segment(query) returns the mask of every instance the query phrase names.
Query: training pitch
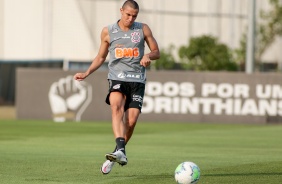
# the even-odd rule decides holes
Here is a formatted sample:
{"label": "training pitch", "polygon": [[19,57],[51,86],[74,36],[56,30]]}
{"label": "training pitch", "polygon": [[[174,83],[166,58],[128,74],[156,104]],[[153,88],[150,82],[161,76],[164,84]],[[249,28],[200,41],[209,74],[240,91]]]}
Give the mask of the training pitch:
{"label": "training pitch", "polygon": [[32,121],[0,120],[0,184],[7,184],[120,184],[174,184],[174,171],[179,164],[184,161],[193,161],[202,169],[199,184],[258,184],[263,183],[282,184],[282,125],[236,125],[192,123],[138,123],[133,136],[127,147],[128,165],[122,167],[116,164],[110,174],[104,176],[100,172],[100,166],[105,161],[104,154],[113,151],[115,145],[110,122],[55,123],[50,121]]}

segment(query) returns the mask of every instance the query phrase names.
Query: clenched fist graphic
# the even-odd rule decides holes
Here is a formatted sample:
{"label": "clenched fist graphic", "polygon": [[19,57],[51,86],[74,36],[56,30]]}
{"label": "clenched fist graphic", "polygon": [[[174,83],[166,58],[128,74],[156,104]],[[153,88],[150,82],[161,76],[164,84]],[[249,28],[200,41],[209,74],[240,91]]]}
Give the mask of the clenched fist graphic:
{"label": "clenched fist graphic", "polygon": [[75,81],[72,76],[67,76],[66,78],[62,78],[52,84],[49,91],[49,100],[51,108],[53,115],[53,120],[56,122],[64,122],[67,120],[81,121],[81,116],[84,112],[92,100],[92,86],[87,83],[83,81]]}

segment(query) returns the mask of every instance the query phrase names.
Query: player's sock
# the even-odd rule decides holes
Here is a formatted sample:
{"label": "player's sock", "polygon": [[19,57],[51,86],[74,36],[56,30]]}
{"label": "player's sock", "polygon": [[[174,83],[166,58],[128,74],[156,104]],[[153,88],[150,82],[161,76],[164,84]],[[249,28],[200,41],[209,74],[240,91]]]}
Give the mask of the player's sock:
{"label": "player's sock", "polygon": [[118,150],[119,150],[123,152],[125,154],[126,154],[125,151],[125,139],[121,137],[120,137],[116,138],[117,151]]}
{"label": "player's sock", "polygon": [[115,148],[113,152],[113,153],[117,151],[118,150],[116,145]]}
{"label": "player's sock", "polygon": [[[117,151],[118,151],[118,149],[116,145],[113,151],[113,153]],[[126,143],[125,144],[126,146]]]}

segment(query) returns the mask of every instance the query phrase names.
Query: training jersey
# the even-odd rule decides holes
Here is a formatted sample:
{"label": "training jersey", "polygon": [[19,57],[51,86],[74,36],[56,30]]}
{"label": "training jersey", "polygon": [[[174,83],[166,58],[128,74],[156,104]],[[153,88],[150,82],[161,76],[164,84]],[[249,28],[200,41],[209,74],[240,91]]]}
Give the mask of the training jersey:
{"label": "training jersey", "polygon": [[128,31],[124,31],[119,28],[118,22],[108,26],[108,30],[110,38],[109,51],[110,57],[108,65],[109,71],[108,75],[108,79],[112,80],[116,80],[128,82],[136,82],[145,83],[146,79],[146,71],[145,67],[141,66],[140,62],[144,54],[144,48],[145,50],[144,41],[144,36],[142,27],[142,23],[134,22],[131,27]]}

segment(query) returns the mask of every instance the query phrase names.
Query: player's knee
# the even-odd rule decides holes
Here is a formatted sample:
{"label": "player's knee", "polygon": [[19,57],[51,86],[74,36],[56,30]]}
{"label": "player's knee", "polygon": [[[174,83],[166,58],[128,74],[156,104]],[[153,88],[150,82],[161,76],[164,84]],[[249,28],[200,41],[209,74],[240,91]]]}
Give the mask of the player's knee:
{"label": "player's knee", "polygon": [[118,105],[112,104],[111,107],[112,113],[123,113],[124,110],[123,107]]}

